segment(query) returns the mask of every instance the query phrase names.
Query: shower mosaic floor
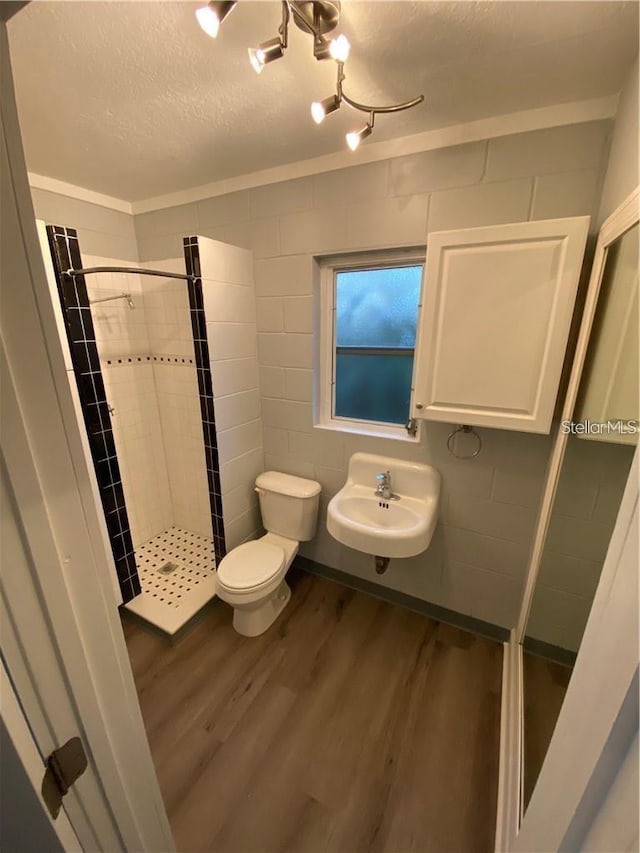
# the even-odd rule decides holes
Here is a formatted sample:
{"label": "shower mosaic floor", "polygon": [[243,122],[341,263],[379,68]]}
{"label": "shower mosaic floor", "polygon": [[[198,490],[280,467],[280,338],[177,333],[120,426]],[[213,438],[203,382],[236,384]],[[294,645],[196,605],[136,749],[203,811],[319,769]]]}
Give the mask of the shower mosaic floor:
{"label": "shower mosaic floor", "polygon": [[169,634],[174,634],[206,604],[215,594],[215,561],[212,540],[178,527],[172,527],[151,539],[136,549],[136,562],[143,592],[125,605],[126,609]]}

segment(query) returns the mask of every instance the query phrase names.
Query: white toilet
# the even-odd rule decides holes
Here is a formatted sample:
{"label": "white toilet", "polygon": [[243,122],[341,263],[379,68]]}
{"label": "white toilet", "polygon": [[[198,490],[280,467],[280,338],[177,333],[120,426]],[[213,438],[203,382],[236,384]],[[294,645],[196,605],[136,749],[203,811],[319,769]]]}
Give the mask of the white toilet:
{"label": "white toilet", "polygon": [[285,580],[286,573],[298,551],[299,542],[311,540],[315,534],[320,490],[320,484],[314,481],[268,470],[256,479],[263,525],[268,532],[260,539],[239,545],[224,557],[217,568],[217,595],[234,608],[233,625],[238,633],[251,637],[259,636],[271,626],[290,599],[291,591]]}

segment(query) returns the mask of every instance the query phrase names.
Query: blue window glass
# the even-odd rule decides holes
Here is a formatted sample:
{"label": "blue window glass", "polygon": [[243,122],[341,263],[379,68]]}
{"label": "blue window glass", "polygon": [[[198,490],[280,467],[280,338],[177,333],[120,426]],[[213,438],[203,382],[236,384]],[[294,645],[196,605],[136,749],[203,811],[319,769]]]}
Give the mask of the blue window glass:
{"label": "blue window glass", "polygon": [[335,380],[334,417],[402,425],[408,421],[418,307],[422,273],[422,265],[338,271],[335,277]]}

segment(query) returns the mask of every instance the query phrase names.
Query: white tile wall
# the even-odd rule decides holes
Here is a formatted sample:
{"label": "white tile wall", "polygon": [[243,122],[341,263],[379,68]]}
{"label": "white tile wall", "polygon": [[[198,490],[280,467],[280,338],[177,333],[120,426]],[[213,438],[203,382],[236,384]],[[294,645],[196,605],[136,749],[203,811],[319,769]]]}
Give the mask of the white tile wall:
{"label": "white tile wall", "polygon": [[[253,316],[235,324],[220,320],[210,323],[216,395],[224,396],[257,387],[257,363],[262,401],[264,465],[320,480],[323,490],[318,536],[301,550],[313,559],[455,610],[508,627],[515,625],[533,523],[550,447],[550,437],[482,430],[484,449],[477,459],[457,464],[446,451],[447,425],[428,424],[418,445],[345,434],[337,435],[313,428],[311,398],[313,347],[311,334],[315,255],[396,245],[424,244],[427,231],[547,217],[590,214],[597,203],[600,178],[605,163],[610,122],[594,122],[464,145],[258,188],[193,204],[200,234],[253,250],[258,337],[257,351]],[[429,462],[442,470],[444,480],[442,522],[427,553],[411,560],[393,561],[386,575],[375,576],[370,559],[337,544],[325,530],[326,501],[343,484],[348,457],[358,449]],[[224,470],[236,478],[232,506],[240,533],[248,528],[253,510],[247,483],[260,466],[260,452],[249,450],[245,441],[237,458],[244,461]],[[178,240],[180,233],[161,236],[149,226],[139,247],[142,258],[165,257],[167,240]],[[247,480],[236,480],[238,469]],[[246,379],[236,386],[241,371]]]}
{"label": "white tile wall", "polygon": [[[130,292],[136,307],[132,311],[125,300],[95,304],[92,309],[97,346],[101,359],[107,399],[114,410],[112,422],[133,541],[136,547],[174,522],[173,517],[158,405],[152,365],[147,363],[107,365],[107,360],[150,354],[146,312],[140,276],[114,273],[103,273],[85,276],[90,300]],[[92,255],[83,252],[84,266],[127,266],[127,260]]]}
{"label": "white tile wall", "polygon": [[[118,295],[124,292],[131,294],[135,307],[131,310],[126,300],[122,299],[96,304],[92,308],[92,315],[98,347],[101,358],[147,354],[149,350],[149,340],[147,328],[147,319],[140,276],[120,273],[89,274],[85,278],[90,301]],[[128,266],[128,261],[93,255],[83,252],[83,263],[85,267],[104,266]]]}
{"label": "white tile wall", "polygon": [[[261,520],[254,486],[257,475],[264,470],[261,402],[258,378],[258,362],[256,352],[256,308],[253,281],[253,258],[250,250],[205,238],[199,238],[199,250],[214,396],[223,507],[227,551],[248,539],[255,538],[261,530]],[[282,192],[279,203],[285,207],[293,202],[300,189],[297,185]],[[261,198],[260,194],[251,199],[253,208],[260,208]]]}
{"label": "white tile wall", "polygon": [[210,538],[212,534],[208,489],[196,371],[193,365],[162,364],[156,362],[153,369],[155,378],[173,515],[174,525]]}
{"label": "white tile wall", "polygon": [[[133,540],[136,547],[172,525],[211,537],[211,523],[196,372],[193,364],[194,352],[186,282],[179,280],[111,273],[103,273],[86,277],[90,299],[124,292],[131,292],[136,307],[131,311],[124,299],[95,305],[92,310],[108,399],[114,409],[113,426]],[[106,359],[139,355],[164,356],[169,355],[186,359],[186,364],[155,362],[108,366]],[[127,265],[126,261],[83,253],[84,266]],[[175,258],[145,264],[171,272],[184,272],[184,259]]]}

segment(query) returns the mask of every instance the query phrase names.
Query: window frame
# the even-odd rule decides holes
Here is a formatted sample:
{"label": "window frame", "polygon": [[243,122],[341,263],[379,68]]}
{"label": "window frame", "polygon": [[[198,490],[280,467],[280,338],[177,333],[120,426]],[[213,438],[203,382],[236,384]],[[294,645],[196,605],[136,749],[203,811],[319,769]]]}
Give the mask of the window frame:
{"label": "window frame", "polygon": [[[418,246],[410,248],[343,254],[318,259],[320,270],[320,284],[319,302],[320,310],[319,335],[317,351],[319,368],[317,373],[316,396],[317,403],[314,424],[316,428],[408,441],[412,443],[419,443],[421,424],[417,422],[415,435],[410,434],[404,425],[400,426],[387,423],[335,417],[335,373],[337,345],[335,339],[335,303],[337,274],[346,271],[420,265],[424,268],[417,310],[416,326],[418,330],[423,297],[424,269],[426,261],[426,248]],[[414,390],[417,338],[417,333],[411,384],[411,396]],[[409,411],[407,415],[408,421],[411,416]]]}

